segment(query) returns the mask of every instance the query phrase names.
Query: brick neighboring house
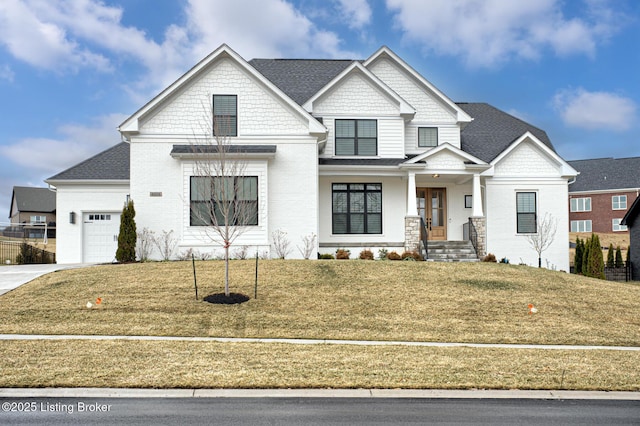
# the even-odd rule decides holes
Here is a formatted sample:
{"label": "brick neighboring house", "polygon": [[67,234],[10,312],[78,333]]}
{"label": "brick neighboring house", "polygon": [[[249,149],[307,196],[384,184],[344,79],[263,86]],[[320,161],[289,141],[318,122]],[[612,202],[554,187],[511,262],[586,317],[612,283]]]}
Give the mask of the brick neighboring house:
{"label": "brick neighboring house", "polygon": [[637,219],[640,214],[640,198],[636,198],[624,217],[622,223],[625,226],[629,227],[630,239],[630,251],[631,273],[631,280],[640,280],[640,221]]}
{"label": "brick neighboring house", "polygon": [[640,156],[629,158],[605,158],[568,161],[571,166],[580,173],[577,177],[575,182],[569,185],[569,224],[571,232],[620,233],[628,232],[627,227],[621,223],[628,209],[638,197],[640,190]]}

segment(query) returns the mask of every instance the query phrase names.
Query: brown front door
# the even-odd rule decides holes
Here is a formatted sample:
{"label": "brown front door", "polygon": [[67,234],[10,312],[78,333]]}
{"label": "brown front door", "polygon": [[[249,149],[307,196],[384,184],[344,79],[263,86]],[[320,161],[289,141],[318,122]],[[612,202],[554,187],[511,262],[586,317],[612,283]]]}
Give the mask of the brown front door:
{"label": "brown front door", "polygon": [[433,240],[447,240],[446,217],[446,188],[417,188],[417,201],[418,213],[424,220],[426,224],[428,232],[428,239]]}

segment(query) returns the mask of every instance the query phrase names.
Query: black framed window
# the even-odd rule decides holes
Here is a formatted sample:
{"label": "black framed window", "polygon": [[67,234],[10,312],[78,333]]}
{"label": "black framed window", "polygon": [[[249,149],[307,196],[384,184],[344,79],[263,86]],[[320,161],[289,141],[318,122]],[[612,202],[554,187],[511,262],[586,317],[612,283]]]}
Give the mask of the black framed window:
{"label": "black framed window", "polygon": [[335,121],[335,155],[340,156],[373,156],[377,155],[377,120],[364,120],[340,119]]}
{"label": "black framed window", "polygon": [[334,183],[332,186],[332,232],[336,234],[382,234],[382,185],[379,183]]}
{"label": "black framed window", "polygon": [[258,226],[258,176],[231,177],[191,176],[190,181],[190,226],[224,225],[226,216],[231,226]]}
{"label": "black framed window", "polygon": [[213,95],[213,132],[214,136],[229,137],[233,137],[237,136],[237,95]]}
{"label": "black framed window", "polygon": [[419,127],[418,130],[418,147],[436,147],[438,144],[438,127]]}
{"label": "black framed window", "polygon": [[536,192],[516,192],[517,216],[517,233],[537,233],[537,217],[536,196]]}

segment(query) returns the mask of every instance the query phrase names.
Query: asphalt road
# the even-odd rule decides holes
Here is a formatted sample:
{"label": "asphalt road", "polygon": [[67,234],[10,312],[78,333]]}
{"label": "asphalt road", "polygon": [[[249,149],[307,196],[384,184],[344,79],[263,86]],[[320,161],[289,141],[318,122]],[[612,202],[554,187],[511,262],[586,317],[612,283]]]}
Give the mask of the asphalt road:
{"label": "asphalt road", "polygon": [[350,398],[97,398],[1,398],[0,424],[23,425],[83,425],[87,424],[132,425],[207,425],[384,425],[433,424],[466,425],[640,425],[640,401],[600,400],[483,399],[400,399],[382,398],[372,399]]}

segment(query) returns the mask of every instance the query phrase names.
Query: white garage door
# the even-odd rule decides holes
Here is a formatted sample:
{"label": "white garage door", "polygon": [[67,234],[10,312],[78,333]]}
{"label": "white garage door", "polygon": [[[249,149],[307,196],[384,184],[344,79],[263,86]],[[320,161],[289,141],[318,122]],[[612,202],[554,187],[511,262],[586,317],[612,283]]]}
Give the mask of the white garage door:
{"label": "white garage door", "polygon": [[108,263],[114,261],[118,244],[117,239],[119,233],[120,219],[120,212],[105,213],[103,212],[97,213],[83,213],[83,232],[84,240],[83,261],[87,263]]}

